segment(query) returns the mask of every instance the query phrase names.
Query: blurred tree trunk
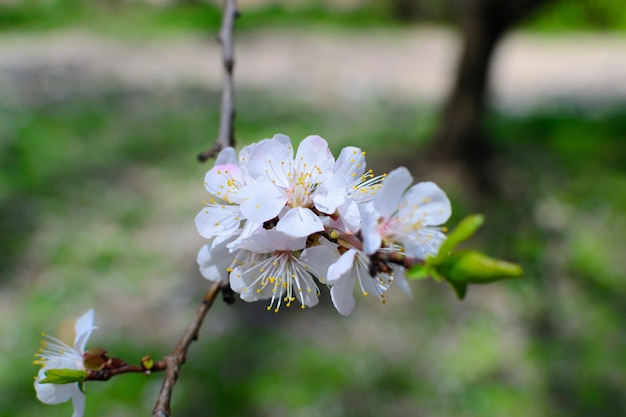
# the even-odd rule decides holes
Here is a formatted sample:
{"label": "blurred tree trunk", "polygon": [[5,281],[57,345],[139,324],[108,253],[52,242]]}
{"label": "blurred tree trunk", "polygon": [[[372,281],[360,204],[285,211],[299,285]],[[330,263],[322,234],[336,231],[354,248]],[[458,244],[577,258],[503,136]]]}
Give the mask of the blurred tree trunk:
{"label": "blurred tree trunk", "polygon": [[453,87],[445,103],[439,129],[432,144],[430,154],[439,160],[460,162],[473,173],[477,174],[477,179],[482,182],[486,164],[493,154],[483,130],[483,116],[485,105],[485,95],[491,58],[498,42],[508,30],[538,7],[551,0],[456,0],[456,9],[459,15],[462,37],[464,43]]}

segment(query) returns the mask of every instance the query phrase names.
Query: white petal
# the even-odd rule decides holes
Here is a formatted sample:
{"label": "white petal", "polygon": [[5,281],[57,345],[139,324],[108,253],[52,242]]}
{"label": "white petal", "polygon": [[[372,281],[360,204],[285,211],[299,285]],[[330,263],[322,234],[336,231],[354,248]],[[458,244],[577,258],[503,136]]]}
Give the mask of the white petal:
{"label": "white petal", "polygon": [[[327,142],[319,136],[313,135],[305,137],[299,146],[295,158],[295,164],[299,167],[298,171],[303,171],[312,172],[318,181],[323,181],[331,176],[334,171],[335,161]],[[308,165],[304,168],[303,163]],[[314,171],[313,167],[318,167]]]}
{"label": "white petal", "polygon": [[403,239],[402,243],[404,244],[406,254],[411,257],[424,260],[428,256],[437,254],[442,243],[447,238],[445,234],[434,228],[425,227],[416,231],[411,237],[411,239]]}
{"label": "white petal", "polygon": [[235,149],[232,147],[227,147],[222,150],[218,155],[215,162],[215,165],[220,165],[229,164],[238,165],[238,160],[237,155]]}
{"label": "white petal", "polygon": [[374,206],[383,218],[389,218],[397,209],[403,193],[413,180],[411,175],[405,167],[399,167],[388,174],[383,181],[381,189],[376,194],[374,198]]}
{"label": "white petal", "polygon": [[361,215],[358,204],[355,202],[350,200],[346,200],[342,205],[337,208],[341,220],[344,226],[345,231],[348,232],[355,233],[359,231],[361,227]]}
{"label": "white petal", "polygon": [[335,168],[335,174],[341,178],[345,184],[352,184],[360,180],[361,175],[365,172],[366,165],[365,158],[361,149],[350,146],[342,149],[336,161]]}
{"label": "white petal", "polygon": [[79,391],[72,396],[72,401],[74,409],[74,413],[73,413],[72,417],[83,417],[85,409],[85,394],[79,389],[77,390]]}
{"label": "white petal", "polygon": [[315,206],[320,212],[328,214],[333,214],[338,207],[346,201],[346,188],[339,176],[332,176],[318,187],[313,196],[313,201]]}
{"label": "white petal", "polygon": [[287,135],[281,134],[275,134],[272,138],[272,140],[278,141],[280,143],[288,147],[290,147],[292,148],[291,140],[290,139]]}
{"label": "white petal", "polygon": [[353,294],[355,282],[355,276],[352,274],[348,274],[345,278],[338,281],[331,287],[331,299],[338,312],[343,315],[349,315],[354,308],[355,304],[355,299]]}
{"label": "white petal", "polygon": [[368,255],[375,253],[381,247],[382,241],[378,228],[379,213],[374,208],[372,204],[360,205],[361,219],[361,228],[363,243],[363,252]]}
{"label": "white petal", "polygon": [[85,345],[87,341],[91,334],[92,330],[96,328],[93,324],[94,320],[94,310],[90,309],[85,313],[76,321],[75,326],[75,333],[76,333],[74,345],[74,349],[81,353],[84,352]]}
{"label": "white petal", "polygon": [[328,271],[327,284],[332,285],[334,284],[339,280],[353,268],[356,253],[357,253],[355,249],[350,249],[342,255],[339,258],[336,262],[329,266]]}
{"label": "white petal", "polygon": [[323,223],[313,211],[307,208],[296,207],[287,211],[287,212],[279,221],[276,227],[276,230],[294,237],[305,237],[323,230]]}
{"label": "white petal", "polygon": [[290,172],[289,167],[291,167],[293,150],[288,146],[274,140],[266,140],[258,143],[251,154],[247,165],[248,171],[252,178],[258,180],[269,181],[277,186],[287,187],[289,182],[287,174]]}
{"label": "white petal", "polygon": [[243,215],[248,219],[254,223],[262,223],[276,217],[287,202],[287,197],[281,190],[270,184],[254,184],[256,185],[247,186],[239,190],[239,196],[246,200],[240,206]]}
{"label": "white petal", "polygon": [[[451,204],[446,194],[435,183],[429,182],[421,182],[409,188],[403,199],[403,204],[406,200],[405,208],[401,211],[410,211],[410,216],[413,221],[422,221],[424,225],[439,225],[447,221],[451,214]],[[401,215],[406,213],[399,213]]]}
{"label": "white petal", "polygon": [[206,173],[204,181],[205,188],[209,193],[218,197],[226,201],[231,201],[236,193],[239,186],[243,184],[244,179],[241,170],[237,165],[228,164],[226,165],[216,165]]}
{"label": "white petal", "polygon": [[243,216],[239,206],[223,205],[207,205],[195,216],[195,225],[199,234],[206,239],[210,239],[216,236],[228,236],[238,232]]}
{"label": "white petal", "polygon": [[326,283],[328,279],[327,275],[330,266],[336,262],[339,257],[338,251],[334,248],[324,245],[318,245],[305,249],[300,256],[300,260],[309,266],[309,272],[315,276],[321,283]]}
{"label": "white petal", "polygon": [[227,269],[234,259],[234,254],[230,253],[225,243],[210,248],[208,244],[203,246],[198,253],[197,260],[201,274],[207,279],[211,281],[217,281],[225,279],[228,275]]}
{"label": "white petal", "polygon": [[245,249],[257,253],[271,253],[277,251],[295,251],[302,250],[306,244],[306,236],[301,237],[297,237],[281,232],[278,227],[269,230],[261,228],[259,229],[247,239],[243,240],[239,245],[240,249]]}
{"label": "white petal", "polygon": [[77,384],[54,384],[48,383],[42,384],[37,381],[45,378],[45,371],[52,368],[44,367],[39,370],[34,386],[36,391],[37,398],[42,402],[46,404],[56,404],[68,401],[79,390]]}
{"label": "white petal", "polygon": [[410,298],[412,298],[411,288],[408,281],[405,276],[405,271],[403,267],[395,265],[392,265],[393,274],[394,274],[393,278],[393,282]]}

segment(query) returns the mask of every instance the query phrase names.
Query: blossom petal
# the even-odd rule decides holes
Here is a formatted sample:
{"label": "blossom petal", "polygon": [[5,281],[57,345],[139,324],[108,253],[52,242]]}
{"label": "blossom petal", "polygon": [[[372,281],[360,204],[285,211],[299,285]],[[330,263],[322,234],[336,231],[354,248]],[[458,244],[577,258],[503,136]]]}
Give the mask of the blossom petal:
{"label": "blossom petal", "polygon": [[[342,254],[336,262],[329,266],[328,271],[327,283],[330,285],[334,285],[337,281],[344,277],[353,267],[357,251],[355,249],[351,249]],[[353,284],[354,287],[354,281]]]}
{"label": "blossom petal", "polygon": [[360,205],[361,219],[361,228],[363,243],[363,252],[368,255],[375,253],[382,246],[382,238],[378,229],[378,225],[379,213],[374,208],[372,204],[366,204],[361,206]]}
{"label": "blossom petal", "polygon": [[254,184],[256,185],[247,186],[239,190],[239,196],[246,200],[240,205],[242,213],[246,218],[255,223],[262,223],[276,217],[287,202],[287,197],[281,190],[270,184]]}
{"label": "blossom petal", "polygon": [[216,165],[206,173],[204,181],[205,188],[209,193],[218,197],[227,202],[235,201],[238,188],[243,184],[244,180],[241,170],[237,165],[231,164],[227,164],[225,165]]}
{"label": "blossom petal", "polygon": [[271,253],[275,251],[296,251],[304,249],[306,244],[306,236],[298,237],[281,232],[278,227],[268,230],[262,228],[240,243],[239,248],[251,251],[257,253]]}
{"label": "blossom petal", "polygon": [[404,244],[405,253],[409,256],[418,259],[426,259],[427,256],[437,254],[442,243],[447,237],[444,233],[434,228],[425,227],[418,230],[416,233],[412,235],[412,239],[405,239],[401,242]]}
{"label": "blossom petal", "polygon": [[238,161],[237,155],[235,149],[232,147],[227,147],[220,151],[216,159],[215,163],[216,167],[218,165],[230,164],[237,165]]}
{"label": "blossom petal", "polygon": [[305,237],[324,229],[322,221],[319,218],[313,211],[307,208],[297,207],[287,210],[287,212],[279,221],[276,227],[276,230],[294,237]]}
{"label": "blossom petal", "polygon": [[411,288],[407,279],[406,280],[405,271],[403,267],[396,265],[392,265],[393,275],[393,282],[410,298],[412,298],[412,293]]}
{"label": "blossom petal", "polygon": [[355,276],[354,274],[347,274],[344,279],[340,279],[332,286],[330,291],[333,304],[339,313],[345,316],[349,315],[355,306],[355,300],[354,296]]}
{"label": "blossom petal", "polygon": [[72,396],[72,401],[74,409],[74,411],[72,417],[83,417],[85,409],[85,394],[79,389],[77,390],[79,391]]}
{"label": "blossom petal", "polygon": [[397,209],[403,193],[411,183],[413,179],[408,170],[404,167],[399,167],[388,174],[385,178],[382,184],[382,188],[377,193],[373,200],[375,209],[378,211],[383,218],[389,218]]}
{"label": "blossom petal", "polygon": [[37,397],[40,401],[46,404],[56,404],[65,402],[69,400],[78,392],[80,391],[77,384],[73,383],[65,384],[56,384],[48,383],[42,384],[38,382],[46,377],[45,375],[45,371],[52,368],[44,367],[39,370],[39,371],[34,385]]}
{"label": "blossom petal", "polygon": [[218,281],[224,279],[229,275],[227,271],[235,256],[229,250],[226,242],[212,247],[208,244],[203,246],[200,250],[197,257],[197,262],[199,266],[199,269],[203,277],[211,281]]}
{"label": "blossom petal", "polygon": [[351,146],[349,146],[342,149],[335,163],[335,174],[341,178],[345,184],[352,184],[359,181],[366,169],[365,157],[361,149]]}
{"label": "blossom petal", "polygon": [[209,204],[198,213],[195,218],[195,225],[199,234],[206,239],[210,239],[216,236],[228,236],[234,234],[239,230],[242,219],[241,210],[239,206],[233,205],[223,205]]}
{"label": "blossom petal", "polygon": [[76,321],[75,326],[75,333],[76,335],[74,345],[74,349],[81,353],[84,352],[85,345],[87,341],[91,334],[92,330],[98,328],[93,325],[94,319],[94,310],[90,309],[85,313]]}
{"label": "blossom petal", "polygon": [[316,277],[320,282],[325,283],[329,280],[327,276],[329,267],[335,263],[339,257],[339,254],[337,250],[326,245],[322,244],[322,245],[313,246],[308,248],[303,251],[299,259],[308,266],[308,271]]}
{"label": "blossom petal", "polygon": [[409,188],[403,199],[408,202],[407,206],[410,206],[412,221],[422,221],[424,225],[439,225],[447,221],[451,214],[451,204],[445,192],[438,187],[434,182],[421,182]]}
{"label": "blossom petal", "polygon": [[346,187],[339,176],[331,176],[317,188],[313,196],[313,201],[316,208],[322,213],[333,214],[339,206],[345,202],[347,193],[346,192]]}
{"label": "blossom petal", "polygon": [[278,141],[272,140],[267,140],[259,143],[253,150],[249,158],[247,165],[248,171],[252,178],[261,181],[268,181],[278,186],[287,187],[289,183],[288,173],[290,174],[289,166],[291,167],[293,151],[290,147]]}
{"label": "blossom petal", "polygon": [[[334,173],[335,162],[334,158],[326,140],[316,135],[311,135],[302,140],[298,148],[295,158],[295,163],[297,164],[299,172],[310,171],[319,183],[330,177]],[[302,164],[306,163],[306,167]]]}

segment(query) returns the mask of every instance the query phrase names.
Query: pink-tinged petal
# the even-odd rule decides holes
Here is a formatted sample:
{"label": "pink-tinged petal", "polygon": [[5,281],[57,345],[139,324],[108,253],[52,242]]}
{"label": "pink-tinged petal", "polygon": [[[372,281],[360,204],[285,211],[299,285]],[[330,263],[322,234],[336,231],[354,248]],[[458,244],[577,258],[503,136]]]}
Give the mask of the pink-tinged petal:
{"label": "pink-tinged petal", "polygon": [[[297,172],[311,172],[316,180],[321,182],[330,177],[334,171],[335,161],[327,142],[322,138],[315,135],[305,137],[299,146],[295,158],[295,163],[298,168]],[[304,165],[306,162],[306,168]]]}
{"label": "pink-tinged petal", "polygon": [[372,204],[366,204],[361,206],[360,205],[361,219],[361,228],[363,243],[363,252],[368,255],[375,253],[382,246],[382,239],[380,235],[378,227],[379,213],[374,208]]}
{"label": "pink-tinged petal", "polygon": [[410,213],[411,221],[421,221],[423,225],[439,225],[447,221],[451,214],[451,204],[445,192],[438,187],[435,183],[429,182],[421,182],[409,188],[403,199],[403,207],[401,215]]}
{"label": "pink-tinged petal", "polygon": [[317,232],[323,231],[324,227],[322,222],[316,214],[308,208],[296,207],[287,211],[287,212],[279,221],[276,227],[277,232],[278,231],[294,237],[305,237]]}
{"label": "pink-tinged petal", "polygon": [[335,163],[335,174],[339,176],[345,184],[352,184],[359,180],[361,176],[365,171],[366,166],[365,157],[361,149],[350,146],[342,149]]}
{"label": "pink-tinged petal", "polygon": [[216,236],[226,236],[234,234],[238,230],[243,219],[240,212],[240,207],[228,205],[208,205],[199,212],[195,219],[195,225],[200,235],[206,239],[210,239]]}
{"label": "pink-tinged petal", "polygon": [[257,144],[249,158],[247,166],[249,174],[257,181],[268,181],[274,184],[278,187],[287,187],[289,183],[288,175],[290,172],[293,150],[289,147],[277,141],[271,140],[266,140]]}
{"label": "pink-tinged petal", "polygon": [[75,393],[79,390],[77,384],[53,384],[49,383],[41,384],[37,382],[45,378],[45,371],[52,368],[44,367],[39,370],[34,386],[36,391],[37,398],[42,402],[46,404],[56,404],[65,402],[70,400]]}
{"label": "pink-tinged petal", "polygon": [[74,409],[74,411],[72,417],[83,417],[85,409],[85,394],[79,389],[77,393],[76,394],[72,396],[72,401]]}
{"label": "pink-tinged petal", "polygon": [[249,220],[255,223],[262,223],[276,217],[280,212],[287,202],[287,196],[277,188],[270,184],[254,184],[256,185],[247,186],[239,190],[239,196],[244,200],[240,207],[243,215]]}
{"label": "pink-tinged petal", "polygon": [[227,147],[222,150],[218,155],[215,162],[215,166],[229,164],[234,165],[238,165],[238,160],[236,152],[233,147]]}
{"label": "pink-tinged petal", "polygon": [[349,272],[353,269],[355,257],[357,252],[355,249],[350,249],[342,255],[339,258],[336,262],[329,266],[328,271],[327,283],[330,285],[334,285],[336,282],[342,278]]}
{"label": "pink-tinged petal", "polygon": [[338,176],[332,176],[318,187],[313,196],[313,201],[315,206],[320,212],[328,214],[333,214],[339,206],[345,202],[346,198],[346,188]]}
{"label": "pink-tinged petal", "polygon": [[413,180],[411,175],[405,167],[399,167],[388,174],[383,181],[381,189],[376,194],[373,201],[374,202],[374,206],[383,218],[389,218],[398,208],[399,203],[404,192]]}
{"label": "pink-tinged petal", "polygon": [[74,349],[80,352],[84,352],[85,345],[87,341],[91,334],[92,330],[97,327],[93,325],[94,319],[94,310],[90,309],[85,313],[76,321],[75,326],[75,333],[76,335],[74,345]]}

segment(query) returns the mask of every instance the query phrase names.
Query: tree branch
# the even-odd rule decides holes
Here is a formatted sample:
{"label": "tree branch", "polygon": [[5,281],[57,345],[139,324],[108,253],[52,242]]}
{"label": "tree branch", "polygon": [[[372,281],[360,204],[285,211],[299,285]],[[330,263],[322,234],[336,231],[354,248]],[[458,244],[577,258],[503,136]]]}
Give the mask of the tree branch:
{"label": "tree branch", "polygon": [[172,353],[164,358],[166,366],[164,381],[152,414],[153,417],[169,417],[171,412],[170,407],[172,392],[178,378],[179,371],[186,359],[187,352],[192,342],[198,339],[198,333],[205,316],[211,307],[218,294],[220,294],[222,287],[222,282],[215,282],[205,294],[201,303],[192,322]]}
{"label": "tree branch", "polygon": [[217,155],[220,150],[230,146],[234,146],[234,120],[235,116],[234,93],[233,71],[235,62],[234,57],[234,23],[239,14],[236,0],[224,0],[224,8],[221,26],[218,39],[222,47],[222,55],[224,70],[224,84],[222,94],[219,130],[217,140],[212,148],[198,155],[198,161],[203,162]]}

